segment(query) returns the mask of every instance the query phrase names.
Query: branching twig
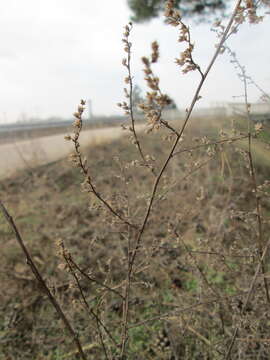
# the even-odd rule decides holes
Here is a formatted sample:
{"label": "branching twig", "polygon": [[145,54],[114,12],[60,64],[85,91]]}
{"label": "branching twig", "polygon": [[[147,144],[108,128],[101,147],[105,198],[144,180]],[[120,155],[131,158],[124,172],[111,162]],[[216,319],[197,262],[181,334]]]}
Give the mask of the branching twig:
{"label": "branching twig", "polygon": [[72,259],[70,253],[64,248],[64,244],[62,242],[62,253],[64,260],[65,260],[69,270],[73,277],[79,290],[81,297],[82,304],[85,308],[87,312],[90,316],[93,316],[96,322],[99,336],[101,345],[103,349],[104,354],[107,360],[109,359],[107,353],[107,349],[103,339],[103,336],[101,331],[100,326],[104,329],[107,334],[117,347],[117,343],[107,328],[103,323],[98,316],[89,305],[84,294],[84,292],[80,283],[80,281],[73,267],[74,262],[70,260]]}
{"label": "branching twig", "polygon": [[74,144],[75,150],[75,154],[71,154],[71,159],[75,164],[78,168],[79,166],[85,178],[83,185],[87,187],[87,191],[93,193],[100,202],[116,217],[123,223],[132,227],[133,228],[137,228],[137,226],[131,223],[126,219],[125,219],[114,209],[112,207],[101,195],[97,190],[93,182],[89,173],[89,170],[87,166],[87,159],[82,160],[82,155],[80,149],[79,137],[82,129],[82,116],[84,109],[85,101],[81,99],[81,103],[78,107],[78,111],[74,113],[75,120],[73,125],[75,129],[74,132],[74,137],[68,136],[65,137],[66,140],[72,140]]}
{"label": "branching twig", "polygon": [[131,72],[131,50],[132,44],[129,40],[130,33],[132,29],[132,23],[128,23],[130,24],[125,26],[125,30],[123,36],[125,37],[121,40],[124,42],[124,49],[127,54],[127,60],[125,57],[122,61],[123,66],[127,68],[128,75],[125,79],[125,81],[129,86],[129,93],[126,88],[124,89],[126,97],[129,99],[129,107],[124,103],[119,103],[119,106],[125,110],[126,115],[129,115],[131,122],[131,129],[134,139],[135,144],[139,152],[145,166],[150,167],[147,163],[136,131],[135,124],[134,110],[133,99],[133,78]]}
{"label": "branching twig", "polygon": [[[174,307],[175,308],[180,308],[179,310],[175,310],[164,314],[160,314],[139,322],[129,325],[129,329],[145,325],[150,323],[156,321],[168,318],[172,318],[182,313],[191,311],[196,308],[205,305],[210,305],[215,303],[221,300],[220,298],[215,298],[208,301],[201,301],[191,305],[183,308],[182,305],[171,304],[167,304]],[[241,291],[241,294],[238,294],[226,297],[227,298],[226,300],[228,300],[239,297],[240,296],[247,293],[249,291]],[[225,300],[225,296],[224,298],[224,302]]]}
{"label": "branching twig", "polygon": [[82,269],[79,266],[71,257],[70,260],[70,261],[75,268],[87,279],[91,282],[93,282],[97,284],[111,292],[112,292],[116,295],[123,299],[123,298],[122,294],[114,289],[115,288],[110,287],[102,282],[94,278],[88,274]]}
{"label": "branching twig", "polygon": [[213,287],[209,282],[206,276],[202,270],[197,262],[197,260],[192,253],[193,252],[190,252],[185,242],[182,238],[177,232],[175,229],[174,232],[176,236],[180,241],[188,254],[190,258],[192,263],[194,264],[202,279],[205,283],[208,288],[214,293],[214,295],[220,298],[220,296],[218,292]]}
{"label": "branching twig", "polygon": [[188,152],[196,150],[203,147],[222,144],[229,142],[227,143],[231,143],[234,142],[248,138],[248,135],[241,135],[243,136],[239,136],[226,139],[218,140],[211,142],[203,144],[198,145],[193,147],[183,149],[174,153],[173,156],[179,155],[185,152]]}

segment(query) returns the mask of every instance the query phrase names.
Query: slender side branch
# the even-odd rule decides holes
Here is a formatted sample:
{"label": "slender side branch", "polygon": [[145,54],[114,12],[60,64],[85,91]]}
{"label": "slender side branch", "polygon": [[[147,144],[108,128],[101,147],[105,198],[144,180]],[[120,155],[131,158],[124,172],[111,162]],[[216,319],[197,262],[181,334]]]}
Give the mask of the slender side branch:
{"label": "slender side branch", "polygon": [[16,239],[22,250],[26,258],[26,261],[38,282],[48,297],[65,326],[77,348],[78,352],[82,360],[88,360],[84,352],[78,336],[75,332],[66,316],[65,315],[57,301],[49,289],[46,283],[35,264],[31,256],[26,247],[13,219],[8,212],[4,205],[0,199],[0,208],[6,220],[10,226],[15,235]]}
{"label": "slender side branch", "polygon": [[133,80],[131,72],[131,50],[132,44],[129,40],[130,33],[132,29],[132,23],[128,23],[130,24],[125,26],[125,30],[123,35],[124,37],[122,40],[124,44],[124,49],[127,54],[127,58],[122,59],[122,65],[126,67],[128,75],[125,79],[125,83],[129,85],[129,92],[126,88],[124,89],[125,95],[129,100],[129,106],[124,102],[118,105],[125,110],[125,114],[129,116],[131,121],[131,130],[134,138],[134,142],[138,150],[143,161],[144,165],[148,167],[147,161],[146,160],[136,131],[135,124],[134,110],[133,101]]}
{"label": "slender side branch", "polygon": [[65,140],[71,140],[74,144],[75,149],[75,153],[71,155],[71,160],[74,164],[80,168],[85,178],[83,185],[88,192],[92,192],[101,203],[116,217],[123,223],[132,227],[136,229],[137,227],[136,225],[132,224],[126,219],[119,214],[101,195],[97,190],[95,186],[89,173],[89,170],[87,166],[87,159],[82,159],[82,154],[80,150],[80,146],[79,139],[82,128],[82,116],[84,109],[85,101],[82,99],[77,111],[73,114],[75,118],[73,125],[75,129],[74,132],[74,137],[69,136],[65,136]]}
{"label": "slender side branch", "polygon": [[72,264],[84,277],[90,281],[95,283],[106,289],[111,292],[112,292],[116,295],[123,299],[123,297],[121,293],[111,287],[108,286],[102,282],[92,277],[88,274],[82,269],[81,269],[75,261],[71,257],[69,260]]}
{"label": "slender side branch", "polygon": [[[258,236],[257,243],[258,241],[259,255],[261,259],[263,252],[263,241],[262,220],[261,207],[260,200],[257,189],[257,184],[255,172],[252,155],[251,150],[251,135],[249,132],[249,147],[248,154],[250,169],[253,186],[254,194],[255,192],[256,208],[257,216]],[[264,285],[267,303],[270,304],[270,300],[269,289],[266,277],[265,261],[263,260],[261,263],[261,268],[263,276]]]}
{"label": "slender side branch", "polygon": [[115,340],[108,329],[107,328],[103,323],[99,317],[89,305],[85,296],[84,291],[80,283],[80,281],[74,267],[71,255],[65,248],[63,242],[62,245],[62,255],[64,259],[65,260],[69,270],[73,277],[79,290],[81,296],[81,300],[82,304],[85,308],[90,317],[93,316],[96,322],[99,336],[101,345],[103,349],[106,360],[110,359],[108,358],[107,349],[104,341],[103,338],[102,332],[100,327],[102,327],[105,331],[109,337],[114,343],[117,347],[117,344]]}
{"label": "slender side branch", "polygon": [[223,144],[227,142],[230,143],[234,142],[248,138],[248,135],[244,135],[242,136],[241,136],[225,139],[215,141],[203,144],[188,148],[185,148],[179,151],[174,153],[173,156],[179,155],[185,152],[188,152],[196,150],[200,148],[208,146],[215,145]]}
{"label": "slender side branch", "polygon": [[[251,294],[253,293],[255,285],[261,269],[261,265],[264,261],[268,251],[270,247],[270,239],[265,247],[259,262],[257,266],[256,271],[254,275],[247,294],[245,301],[242,307],[241,313],[241,317],[242,317],[247,308],[247,306],[250,300]],[[236,340],[239,329],[239,325],[235,328],[233,336],[226,355],[225,360],[226,360],[230,359],[230,355],[233,347]]]}
{"label": "slender side branch", "polygon": [[[189,312],[198,307],[205,305],[209,305],[214,303],[220,301],[220,298],[216,298],[208,301],[201,301],[194,304],[186,307],[184,308],[180,305],[169,304],[169,305],[174,307],[175,308],[181,308],[178,310],[174,310],[170,312],[164,314],[160,314],[147,319],[130,325],[129,328],[130,329],[154,322],[160,320],[179,315],[180,314],[185,312]],[[233,298],[236,298],[248,292],[246,291],[240,294],[229,296],[227,296],[227,300],[229,300]]]}
{"label": "slender side branch", "polygon": [[[261,206],[260,197],[258,196],[256,175],[253,161],[252,150],[252,140],[251,127],[252,121],[250,111],[250,105],[248,102],[248,94],[247,81],[249,78],[246,73],[246,69],[238,60],[235,53],[234,54],[228,46],[226,48],[233,60],[232,61],[235,65],[240,71],[239,78],[243,82],[244,92],[244,96],[246,111],[248,134],[248,149],[247,153],[249,162],[250,175],[255,196],[256,205],[258,234],[257,241],[259,253],[259,258],[262,257],[264,242],[263,238],[262,221]],[[266,273],[264,261],[261,264],[262,273],[264,277],[264,285],[266,297],[267,302],[270,303],[269,287],[268,286],[267,280],[265,276]]]}
{"label": "slender side branch", "polygon": [[197,260],[189,249],[185,242],[181,237],[175,229],[174,232],[176,236],[180,241],[185,249],[191,260],[191,261],[195,266],[202,279],[205,283],[208,288],[214,293],[214,295],[220,298],[221,298],[220,295],[209,282],[206,276],[200,267],[197,261]]}

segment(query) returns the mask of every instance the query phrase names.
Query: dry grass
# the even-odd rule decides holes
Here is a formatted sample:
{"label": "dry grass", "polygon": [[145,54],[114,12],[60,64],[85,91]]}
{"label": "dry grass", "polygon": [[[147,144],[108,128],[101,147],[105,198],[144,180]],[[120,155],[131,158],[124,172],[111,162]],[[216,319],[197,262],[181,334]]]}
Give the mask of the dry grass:
{"label": "dry grass", "polygon": [[[159,330],[172,328],[170,336],[178,336],[185,359],[205,354],[216,359],[216,354],[212,349],[221,338],[224,342],[229,335],[220,333],[220,306],[232,306],[243,298],[255,266],[253,250],[256,233],[253,216],[246,221],[241,219],[242,213],[252,211],[254,207],[248,171],[243,164],[241,154],[236,153],[233,145],[227,145],[210,160],[201,149],[174,160],[161,186],[159,204],[153,212],[142,249],[144,262],[135,276],[135,288],[132,294],[132,324],[160,316],[161,311],[171,315],[131,329],[129,357],[164,359],[164,355],[155,345]],[[83,345],[98,344],[94,324],[83,315],[78,300],[78,289],[70,288],[70,279],[67,273],[57,267],[60,263],[55,244],[56,240],[63,239],[79,265],[86,269],[96,270],[95,277],[99,281],[106,279],[110,268],[109,285],[118,284],[124,280],[122,271],[125,252],[122,235],[114,231],[115,225],[108,225],[107,217],[92,201],[90,211],[88,201],[80,190],[80,174],[63,161],[35,169],[33,178],[24,173],[19,177],[3,182],[1,192],[8,207],[16,216],[15,220],[31,253],[63,308],[69,315],[82,338]],[[73,349],[61,326],[45,296],[41,294],[38,286],[24,260],[8,227],[1,217],[1,236],[4,244],[1,256],[2,311],[1,319],[2,353],[13,359],[46,359],[59,359]],[[120,160],[126,164],[136,159],[136,151],[126,138],[111,144],[90,148],[88,153],[89,165],[95,175],[96,182],[103,190],[104,195],[116,198],[123,187],[123,179],[118,177],[119,163],[119,154],[124,154]],[[128,186],[127,191],[134,194],[132,208],[137,209],[136,218],[141,217],[140,209],[145,200],[140,198],[139,194],[148,194],[151,188],[151,182],[144,168],[137,168],[135,181],[127,168]],[[117,321],[120,327],[121,302],[117,297],[109,296],[102,316],[117,338]],[[222,296],[222,301],[207,304],[205,314],[205,306],[194,306],[199,302],[214,298],[210,290],[204,289],[202,279],[198,275],[198,270],[185,247],[190,250],[210,282]],[[157,134],[145,136],[146,153],[154,151],[158,162],[162,162],[170,143],[166,141],[156,142]],[[83,286],[89,301],[97,306],[95,298],[102,290],[84,281]],[[194,163],[206,164],[185,179],[185,174],[190,173],[191,158]],[[201,134],[193,129],[181,146],[188,147],[191,139]],[[97,345],[87,350],[101,358],[102,349]],[[225,328],[230,328],[234,319],[226,311]],[[172,222],[177,224],[177,231],[181,239],[167,229]],[[255,302],[254,315],[262,314],[262,302]],[[259,175],[260,183],[269,176],[269,171],[266,167]],[[255,336],[267,336],[268,327],[260,316],[263,334]],[[269,214],[269,202],[265,197],[263,205],[264,216]],[[173,195],[167,191],[173,184]],[[265,237],[269,232],[265,223]],[[178,309],[189,309],[178,314]],[[224,166],[224,157],[229,161]],[[265,345],[256,343],[260,348]]]}

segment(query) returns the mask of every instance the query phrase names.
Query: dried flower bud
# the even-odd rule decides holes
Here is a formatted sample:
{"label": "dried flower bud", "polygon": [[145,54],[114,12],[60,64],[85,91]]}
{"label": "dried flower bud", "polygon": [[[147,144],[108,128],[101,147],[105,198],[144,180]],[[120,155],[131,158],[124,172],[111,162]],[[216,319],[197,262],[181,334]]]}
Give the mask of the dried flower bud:
{"label": "dried flower bud", "polygon": [[147,66],[149,66],[149,59],[146,57],[142,57],[141,59],[143,63]]}
{"label": "dried flower bud", "polygon": [[157,42],[158,41],[154,41],[151,45],[152,49],[151,60],[152,63],[156,63],[159,57],[159,46]]}
{"label": "dried flower bud", "polygon": [[78,119],[75,119],[74,123],[73,121],[73,126],[79,128],[81,125],[81,120],[77,118]]}
{"label": "dried flower bud", "polygon": [[74,114],[73,112],[73,116],[78,119],[80,120],[81,118],[81,114],[79,112],[75,112]]}
{"label": "dried flower bud", "polygon": [[78,107],[78,111],[81,115],[83,113],[84,109],[85,108],[81,105],[79,105]]}

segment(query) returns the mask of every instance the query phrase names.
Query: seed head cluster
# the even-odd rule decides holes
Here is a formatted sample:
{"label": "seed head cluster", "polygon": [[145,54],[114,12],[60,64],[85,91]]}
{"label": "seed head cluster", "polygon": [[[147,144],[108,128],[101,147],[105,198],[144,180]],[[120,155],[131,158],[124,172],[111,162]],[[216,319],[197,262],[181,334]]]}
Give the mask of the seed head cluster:
{"label": "seed head cluster", "polygon": [[182,43],[186,43],[187,47],[182,53],[181,51],[179,58],[175,59],[176,64],[181,67],[183,73],[185,74],[191,71],[198,70],[200,69],[198,65],[194,62],[192,54],[194,49],[194,45],[191,41],[191,37],[189,28],[183,23],[182,19],[181,14],[178,10],[174,8],[175,2],[174,0],[168,0],[165,5],[165,12],[164,14],[166,18],[166,23],[175,27],[179,27],[179,33],[178,42]]}
{"label": "seed head cluster", "polygon": [[80,103],[77,108],[77,111],[72,114],[75,118],[73,124],[73,128],[74,128],[73,132],[73,136],[69,135],[67,135],[63,138],[68,141],[73,141],[74,143],[75,150],[74,152],[70,154],[69,158],[72,163],[77,167],[81,167],[81,160],[82,162],[81,156],[80,149],[79,151],[80,145],[78,139],[79,139],[80,133],[82,129],[82,116],[85,109],[86,100],[81,100]]}
{"label": "seed head cluster", "polygon": [[159,46],[156,40],[151,45],[152,52],[150,58],[146,57],[142,57],[142,62],[144,66],[143,71],[145,75],[145,80],[148,87],[152,91],[148,91],[146,95],[146,101],[140,104],[139,103],[139,108],[143,111],[149,127],[148,131],[152,131],[154,129],[158,129],[162,123],[162,117],[161,119],[162,110],[171,103],[171,100],[167,94],[163,94],[160,88],[159,82],[160,82],[159,77],[154,74],[152,68],[152,64],[157,62],[159,57]]}
{"label": "seed head cluster", "polygon": [[124,83],[129,86],[129,89],[125,87],[124,92],[125,98],[129,99],[129,104],[125,101],[117,103],[117,107],[118,106],[124,110],[124,114],[128,116],[132,116],[131,112],[132,112],[131,108],[132,106],[131,102],[133,86],[131,74],[131,50],[132,44],[129,40],[130,35],[132,28],[132,24],[131,22],[125,26],[124,29],[122,41],[124,44],[124,52],[127,53],[127,57],[122,58],[122,64],[126,70],[127,74],[124,79]]}
{"label": "seed head cluster", "polygon": [[234,20],[235,20],[235,24],[238,25],[243,23],[247,21],[251,24],[257,24],[263,21],[264,16],[258,14],[259,3],[261,3],[266,7],[270,7],[270,1],[268,0],[262,0],[258,2],[257,2],[253,0],[244,0],[242,5],[240,6],[239,6],[237,14]]}

